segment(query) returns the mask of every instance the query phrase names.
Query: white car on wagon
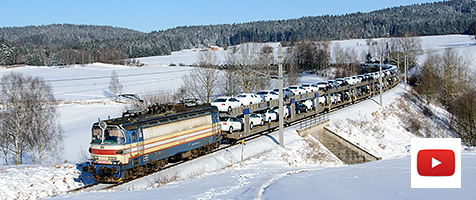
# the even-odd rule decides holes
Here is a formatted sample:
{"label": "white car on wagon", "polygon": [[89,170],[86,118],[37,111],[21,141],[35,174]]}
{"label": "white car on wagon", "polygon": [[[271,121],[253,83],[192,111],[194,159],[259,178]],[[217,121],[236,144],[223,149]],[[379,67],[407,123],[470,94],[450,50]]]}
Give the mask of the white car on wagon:
{"label": "white car on wagon", "polygon": [[[255,113],[251,113],[253,114],[249,114],[250,126],[249,126],[251,130],[254,126],[260,125],[259,126],[265,125],[264,124],[264,119],[259,115]],[[238,115],[237,118],[241,119],[244,123],[245,119],[244,121],[244,115]]]}
{"label": "white car on wagon", "polygon": [[311,92],[318,91],[318,89],[319,89],[317,85],[309,83],[304,84],[300,85],[308,92]]}
{"label": "white car on wagon", "polygon": [[258,103],[263,102],[262,98],[258,95],[250,93],[244,93],[236,96],[235,98],[239,101],[244,105],[246,106],[247,105],[254,104]]}
{"label": "white car on wagon", "polygon": [[272,90],[263,90],[258,92],[255,94],[259,96],[265,101],[267,101],[279,99],[279,94],[275,92]]}
{"label": "white car on wagon", "polygon": [[244,105],[240,102],[240,101],[233,97],[219,97],[210,103],[212,106],[216,106],[220,112],[226,112],[230,113],[233,109]]}
{"label": "white car on wagon", "polygon": [[229,134],[231,134],[234,130],[239,131],[243,129],[243,123],[240,119],[233,117],[220,117],[220,123],[222,132],[223,131],[228,131]]}
{"label": "white car on wagon", "polygon": [[304,87],[296,85],[292,85],[294,86],[289,86],[288,89],[289,89],[296,95],[303,94],[307,93],[307,91]]}
{"label": "white car on wagon", "polygon": [[262,110],[255,112],[257,114],[265,121],[263,122],[270,123],[273,121],[276,121],[277,119],[277,112],[272,109],[264,109],[266,110]]}

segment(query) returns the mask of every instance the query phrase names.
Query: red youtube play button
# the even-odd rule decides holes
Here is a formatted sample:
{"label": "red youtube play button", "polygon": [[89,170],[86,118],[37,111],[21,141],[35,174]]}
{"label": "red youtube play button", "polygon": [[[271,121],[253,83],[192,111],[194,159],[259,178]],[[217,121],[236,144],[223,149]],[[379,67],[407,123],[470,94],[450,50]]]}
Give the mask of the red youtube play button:
{"label": "red youtube play button", "polygon": [[423,149],[418,152],[417,157],[417,170],[419,175],[424,176],[452,176],[455,172],[455,154],[452,150],[444,149]]}

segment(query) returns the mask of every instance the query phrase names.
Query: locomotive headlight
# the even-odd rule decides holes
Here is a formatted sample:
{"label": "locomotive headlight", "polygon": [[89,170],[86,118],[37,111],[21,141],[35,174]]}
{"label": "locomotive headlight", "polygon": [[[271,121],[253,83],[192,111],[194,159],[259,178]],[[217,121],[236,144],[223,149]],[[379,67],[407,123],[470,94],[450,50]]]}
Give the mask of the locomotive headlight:
{"label": "locomotive headlight", "polygon": [[114,161],[118,158],[114,157],[108,157],[108,160],[113,161]]}
{"label": "locomotive headlight", "polygon": [[95,160],[98,160],[98,156],[93,156],[94,161]]}

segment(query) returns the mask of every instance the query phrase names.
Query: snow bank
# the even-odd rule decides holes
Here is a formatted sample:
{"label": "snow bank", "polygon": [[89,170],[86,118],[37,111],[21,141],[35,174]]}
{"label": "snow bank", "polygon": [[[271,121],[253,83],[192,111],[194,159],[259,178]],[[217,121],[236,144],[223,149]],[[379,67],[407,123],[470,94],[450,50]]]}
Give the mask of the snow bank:
{"label": "snow bank", "polygon": [[76,182],[75,178],[77,178],[80,172],[76,169],[74,165],[68,164],[63,164],[52,167],[34,166],[8,166],[0,168],[0,199],[35,199],[48,197],[81,186],[81,183]]}

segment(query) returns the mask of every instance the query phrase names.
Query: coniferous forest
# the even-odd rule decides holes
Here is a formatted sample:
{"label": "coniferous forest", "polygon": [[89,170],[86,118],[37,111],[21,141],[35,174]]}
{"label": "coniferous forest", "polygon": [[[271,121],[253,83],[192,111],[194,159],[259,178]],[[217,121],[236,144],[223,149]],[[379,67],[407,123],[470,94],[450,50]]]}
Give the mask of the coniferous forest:
{"label": "coniferous forest", "polygon": [[420,36],[471,33],[470,27],[476,20],[476,2],[472,0],[454,0],[449,1],[388,8],[367,13],[356,13],[341,15],[310,16],[296,19],[252,22],[235,24],[224,24],[200,26],[183,26],[170,29],[145,33],[129,29],[108,26],[59,24],[19,27],[6,27],[0,28],[0,65],[4,66],[15,65],[23,65],[52,66],[76,64],[85,64],[95,62],[110,62],[123,63],[122,59],[171,54],[172,51],[207,46],[229,46],[249,42],[287,42],[292,45],[295,41],[308,40],[318,41],[329,40],[360,39],[382,37],[393,37],[401,35],[405,31],[410,31]]}

